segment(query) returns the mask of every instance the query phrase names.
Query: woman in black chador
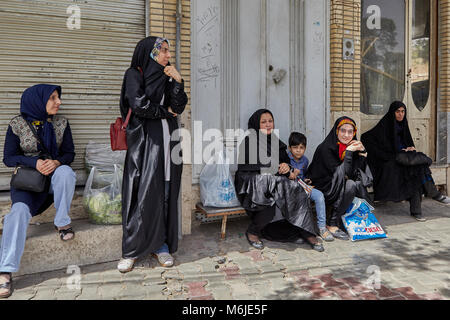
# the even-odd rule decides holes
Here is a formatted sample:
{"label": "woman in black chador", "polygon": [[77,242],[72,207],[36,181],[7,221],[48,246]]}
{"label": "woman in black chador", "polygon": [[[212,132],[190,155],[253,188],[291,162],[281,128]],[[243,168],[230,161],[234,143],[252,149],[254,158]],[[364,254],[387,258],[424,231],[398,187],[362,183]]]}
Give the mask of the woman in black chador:
{"label": "woman in black chador", "polygon": [[127,129],[127,141],[128,149],[125,162],[122,191],[122,209],[123,225],[122,258],[118,265],[118,271],[127,272],[132,269],[136,259],[152,252],[161,265],[167,267],[173,265],[173,259],[170,253],[176,252],[178,245],[178,209],[177,204],[180,187],[182,164],[175,164],[171,158],[171,151],[179,141],[171,141],[171,134],[178,128],[177,115],[183,112],[188,100],[184,88],[184,83],[178,71],[170,63],[169,41],[163,38],[147,37],[139,42],[135,49],[130,68],[126,71],[123,82],[120,101],[121,116],[124,120],[130,107],[132,109],[131,116]]}
{"label": "woman in black chador", "polygon": [[349,239],[348,235],[342,230],[343,225],[341,218],[355,197],[363,198],[370,201],[366,188],[372,184],[372,175],[366,163],[366,158],[367,154],[363,144],[356,139],[357,128],[354,120],[346,116],[338,118],[333,127],[328,135],[322,143],[317,147],[306,175],[311,181],[312,185],[323,193],[326,203],[331,209],[331,214],[327,218],[327,228],[334,237],[340,239],[345,240]]}
{"label": "woman in black chador", "polygon": [[421,209],[421,196],[424,191],[427,196],[444,203],[450,203],[449,199],[441,194],[435,187],[428,164],[423,164],[407,166],[397,162],[396,158],[399,153],[407,152],[411,155],[416,152],[409,128],[406,116],[406,105],[400,101],[394,101],[390,106],[388,113],[381,119],[375,127],[361,136],[361,138],[368,151],[368,162],[374,177],[374,200],[379,201],[397,201],[408,200],[410,203],[410,212],[413,217],[420,221],[425,221]]}
{"label": "woman in black chador", "polygon": [[251,117],[248,122],[250,133],[239,146],[239,163],[235,178],[235,182],[238,198],[252,220],[246,232],[248,243],[258,249],[263,249],[264,246],[260,237],[273,241],[303,243],[304,238],[314,250],[324,251],[323,245],[317,241],[315,228],[308,196],[300,184],[294,181],[295,177],[288,164],[287,146],[273,134],[274,122],[272,113],[267,109],[259,109]]}

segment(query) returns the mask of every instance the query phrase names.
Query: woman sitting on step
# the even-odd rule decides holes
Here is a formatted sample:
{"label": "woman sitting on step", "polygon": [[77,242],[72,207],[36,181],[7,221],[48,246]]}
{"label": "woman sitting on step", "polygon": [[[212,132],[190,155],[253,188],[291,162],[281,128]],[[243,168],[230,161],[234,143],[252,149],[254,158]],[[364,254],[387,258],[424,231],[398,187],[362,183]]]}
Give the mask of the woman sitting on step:
{"label": "woman sitting on step", "polygon": [[[400,101],[394,101],[390,106],[389,110],[375,126],[360,137],[369,152],[368,159],[368,163],[373,174],[374,178],[374,201],[392,201],[397,202],[405,200],[410,201],[410,213],[412,217],[419,221],[425,221],[426,219],[422,214],[421,202],[422,194],[426,194],[429,197],[444,204],[450,204],[450,199],[439,192],[436,187],[432,178],[429,166],[432,160],[416,150],[411,134],[406,116],[407,110],[406,105]],[[400,161],[402,157],[410,157],[414,160],[416,164]],[[429,163],[418,163],[417,157],[425,158]]]}
{"label": "woman sitting on step", "polygon": [[12,294],[12,273],[18,271],[25,244],[27,229],[31,218],[45,211],[53,202],[56,209],[56,215],[54,219],[54,225],[62,241],[67,241],[74,238],[74,232],[70,226],[71,220],[69,216],[69,212],[75,188],[76,175],[69,165],[73,162],[75,154],[71,130],[67,119],[56,115],[61,105],[61,87],[56,85],[40,84],[31,87],[25,90],[21,97],[20,115],[15,117],[10,121],[5,138],[3,163],[9,167],[19,166],[33,168],[49,178],[48,188],[41,192],[33,192],[15,188],[11,186],[11,194],[12,206],[10,211],[4,218],[0,252],[0,298],[6,298]]}

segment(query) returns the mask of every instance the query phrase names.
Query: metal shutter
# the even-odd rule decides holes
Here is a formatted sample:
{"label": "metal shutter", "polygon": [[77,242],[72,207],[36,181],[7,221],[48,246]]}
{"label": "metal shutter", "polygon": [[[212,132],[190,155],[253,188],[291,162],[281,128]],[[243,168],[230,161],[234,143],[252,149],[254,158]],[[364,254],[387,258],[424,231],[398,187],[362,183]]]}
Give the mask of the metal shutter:
{"label": "metal shutter", "polygon": [[[0,5],[0,136],[1,152],[3,152],[4,139],[8,124],[11,118],[19,113],[21,93],[28,87],[41,82],[62,85],[62,106],[58,114],[66,116],[71,125],[76,150],[76,158],[71,166],[76,170],[80,184],[85,180],[84,165],[85,147],[89,140],[109,143],[109,125],[119,114],[119,98],[124,71],[129,66],[134,48],[137,42],[145,36],[145,0],[110,0],[106,1],[86,0],[81,1],[57,0],[1,0]],[[70,15],[66,12],[69,5],[78,5],[81,11],[81,28],[72,30],[67,27],[66,23]],[[2,162],[0,166],[0,190],[8,190],[11,171]]]}

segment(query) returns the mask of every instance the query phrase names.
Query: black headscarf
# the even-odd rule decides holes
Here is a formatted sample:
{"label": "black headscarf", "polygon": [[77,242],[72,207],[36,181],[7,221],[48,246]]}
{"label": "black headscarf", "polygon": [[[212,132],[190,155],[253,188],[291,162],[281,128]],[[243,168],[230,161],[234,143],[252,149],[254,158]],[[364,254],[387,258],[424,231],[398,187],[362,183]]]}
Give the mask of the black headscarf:
{"label": "black headscarf", "polygon": [[[260,150],[261,148],[265,148],[267,150],[261,150],[262,154],[266,153],[268,157],[271,157],[271,147],[273,139],[277,139],[279,146],[279,159],[275,159],[280,163],[284,162],[289,163],[289,160],[287,154],[287,145],[280,140],[273,132],[267,135],[260,133],[260,120],[262,115],[266,113],[270,114],[274,120],[273,115],[271,111],[267,109],[259,109],[253,113],[248,122],[248,130],[255,130],[249,134],[252,135],[256,134],[257,158],[257,163],[251,163],[252,160],[249,153],[249,145],[253,140],[246,136],[245,143],[245,160],[242,159],[244,158],[240,158],[240,163],[241,164],[245,163],[245,165],[239,165],[240,169],[248,171],[259,171],[261,167],[269,167],[269,164],[262,164],[259,158]],[[267,143],[260,143],[260,138],[266,138]],[[241,149],[240,153],[240,157],[243,155],[243,150]]]}
{"label": "black headscarf", "polygon": [[[406,147],[415,146],[409,129],[407,118],[407,109],[405,104],[400,101],[394,101],[390,106],[389,110],[378,123],[374,128],[368,131],[361,136],[361,140],[370,154],[385,158],[395,158],[395,154],[399,152],[402,147]],[[395,117],[395,111],[402,107],[405,109],[405,115],[402,121],[398,122]]]}
{"label": "black headscarf", "polygon": [[131,67],[137,68],[141,68],[143,72],[145,88],[145,92],[146,94],[152,102],[159,103],[163,96],[166,84],[169,78],[164,72],[164,66],[155,61],[154,56],[156,50],[157,53],[157,48],[163,40],[169,44],[167,39],[150,36],[139,41],[134,51],[131,63]]}
{"label": "black headscarf", "polygon": [[[354,120],[348,117],[344,116],[337,119],[333,127],[325,139],[317,148],[307,172],[307,177],[311,179],[313,183],[319,190],[326,189],[330,183],[335,170],[342,162],[339,156],[339,149],[337,131],[340,123],[344,120],[350,121],[356,129],[356,124]],[[352,140],[356,140],[356,135],[355,135]]]}

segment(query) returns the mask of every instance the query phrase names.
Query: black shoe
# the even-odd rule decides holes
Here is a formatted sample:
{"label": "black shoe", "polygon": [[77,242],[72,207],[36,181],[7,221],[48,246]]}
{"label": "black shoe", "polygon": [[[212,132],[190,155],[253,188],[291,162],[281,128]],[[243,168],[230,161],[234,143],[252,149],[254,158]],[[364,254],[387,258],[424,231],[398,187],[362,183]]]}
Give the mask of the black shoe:
{"label": "black shoe", "polygon": [[349,236],[343,231],[339,229],[337,231],[333,232],[330,231],[330,232],[332,235],[334,237],[341,240],[349,240]]}
{"label": "black shoe", "polygon": [[248,235],[247,231],[245,234],[248,242],[249,242],[250,245],[257,249],[262,250],[264,247],[263,242],[259,240],[260,241],[251,241],[248,236]]}
{"label": "black shoe", "polygon": [[421,214],[411,214],[412,217],[416,219],[416,220],[422,222],[424,222],[428,219],[424,218]]}
{"label": "black shoe", "polygon": [[432,199],[435,200],[444,204],[450,204],[450,198],[447,197],[441,194],[437,197]]}

